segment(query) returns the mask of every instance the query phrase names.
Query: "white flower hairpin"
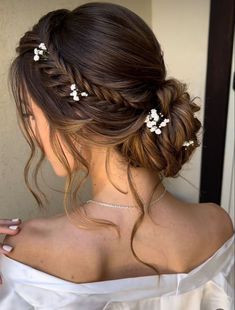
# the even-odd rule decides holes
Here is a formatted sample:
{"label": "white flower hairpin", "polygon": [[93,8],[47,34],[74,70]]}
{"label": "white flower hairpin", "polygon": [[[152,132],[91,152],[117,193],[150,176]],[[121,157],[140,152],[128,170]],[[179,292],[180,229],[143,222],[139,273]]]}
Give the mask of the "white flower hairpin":
{"label": "white flower hairpin", "polygon": [[[183,144],[183,145],[185,148],[186,150],[190,145],[194,145],[194,141],[192,140],[187,140],[189,141],[185,141]],[[196,113],[194,113],[193,116],[195,118],[197,118]]]}
{"label": "white flower hairpin", "polygon": [[[168,118],[163,118],[163,115],[162,113],[158,113],[156,109],[151,109],[148,115],[146,116],[145,121],[145,122],[147,126],[150,130],[152,132],[154,132],[159,135],[162,132],[160,128],[163,127],[165,127],[169,120]],[[194,144],[194,141],[192,140],[188,140],[190,141],[185,141],[183,144],[183,145],[186,149],[189,146]],[[157,124],[159,121],[160,117],[163,119],[158,126]]]}
{"label": "white flower hairpin", "polygon": [[184,145],[186,149],[187,147],[194,144],[194,141],[192,140],[188,140],[190,141],[186,141],[183,143],[183,147]]}
{"label": "white flower hairpin", "polygon": [[[76,84],[72,84],[70,88],[71,88],[72,92],[71,91],[70,96],[72,96],[74,101],[79,101],[80,99],[78,94],[78,90]],[[87,97],[88,95],[88,93],[86,92],[80,92],[80,95],[83,97]]]}
{"label": "white flower hairpin", "polygon": [[170,120],[168,118],[164,118],[158,126],[157,124],[161,116],[162,119],[163,115],[162,113],[158,113],[156,109],[151,109],[148,115],[146,116],[145,123],[147,123],[147,127],[151,129],[149,130],[152,132],[154,132],[159,135],[162,132],[160,128],[163,127],[167,126],[166,125]]}
{"label": "white flower hairpin", "polygon": [[[48,59],[48,57],[47,57],[49,53],[47,50],[45,43],[44,44],[43,42],[38,45],[38,48],[34,48],[34,58],[33,56],[34,61],[38,61],[42,58],[43,59]],[[82,92],[79,92],[76,85],[77,84],[72,84],[70,87],[70,88],[72,91],[70,94],[70,96],[72,96],[74,101],[78,101],[80,100],[79,96],[80,94],[82,97],[87,97],[88,95],[88,93],[84,91]],[[79,94],[78,96],[78,91],[79,93]]]}
{"label": "white flower hairpin", "polygon": [[48,53],[47,49],[45,45],[45,43],[41,43],[37,46],[40,48],[34,48],[34,58],[33,56],[34,61],[38,61],[40,58],[41,56],[43,59],[47,59],[47,55]]}

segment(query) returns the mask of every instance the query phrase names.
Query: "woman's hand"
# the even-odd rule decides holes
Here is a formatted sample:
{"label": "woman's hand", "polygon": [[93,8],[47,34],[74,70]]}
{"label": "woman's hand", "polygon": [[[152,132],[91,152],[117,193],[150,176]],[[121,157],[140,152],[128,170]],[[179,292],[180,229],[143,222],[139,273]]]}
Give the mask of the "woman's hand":
{"label": "woman's hand", "polygon": [[[0,219],[0,234],[16,235],[20,230],[21,229],[17,226],[21,224],[21,220],[19,219],[14,219],[10,220],[6,219]],[[4,254],[8,253],[13,249],[12,246],[0,243],[0,256],[2,253]],[[2,280],[0,275],[0,284],[2,284]]]}
{"label": "woman's hand", "polygon": [[[0,234],[4,234],[15,235],[20,231],[20,228],[17,226],[21,224],[21,220],[19,219],[14,219],[10,220],[6,219],[0,219]],[[12,247],[8,245],[3,245],[1,242],[0,244],[0,254],[3,253],[3,254],[8,253],[12,250]]]}

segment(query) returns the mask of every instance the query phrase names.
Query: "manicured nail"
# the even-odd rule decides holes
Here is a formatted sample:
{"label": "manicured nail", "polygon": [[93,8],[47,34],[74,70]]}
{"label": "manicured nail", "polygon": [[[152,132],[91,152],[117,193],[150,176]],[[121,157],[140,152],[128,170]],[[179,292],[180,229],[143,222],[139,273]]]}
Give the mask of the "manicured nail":
{"label": "manicured nail", "polygon": [[12,222],[16,222],[20,220],[19,218],[16,218],[11,220]]}
{"label": "manicured nail", "polygon": [[8,245],[3,245],[3,247],[2,247],[5,251],[9,252],[14,248],[12,246]]}
{"label": "manicured nail", "polygon": [[10,229],[15,230],[19,227],[15,225],[16,226],[9,226]]}

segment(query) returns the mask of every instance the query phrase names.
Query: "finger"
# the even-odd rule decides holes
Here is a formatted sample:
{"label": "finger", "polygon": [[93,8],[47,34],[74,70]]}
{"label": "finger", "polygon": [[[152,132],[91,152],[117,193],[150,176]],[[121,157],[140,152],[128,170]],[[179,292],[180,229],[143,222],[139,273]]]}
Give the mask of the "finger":
{"label": "finger", "polygon": [[13,235],[17,234],[20,230],[20,227],[16,225],[10,225],[9,227],[5,226],[0,226],[0,234],[6,234]]}
{"label": "finger", "polygon": [[0,226],[3,225],[17,225],[21,223],[21,219],[17,219],[19,218],[15,219],[0,219]]}
{"label": "finger", "polygon": [[0,255],[1,253],[6,254],[12,251],[13,249],[13,247],[9,245],[0,243]]}

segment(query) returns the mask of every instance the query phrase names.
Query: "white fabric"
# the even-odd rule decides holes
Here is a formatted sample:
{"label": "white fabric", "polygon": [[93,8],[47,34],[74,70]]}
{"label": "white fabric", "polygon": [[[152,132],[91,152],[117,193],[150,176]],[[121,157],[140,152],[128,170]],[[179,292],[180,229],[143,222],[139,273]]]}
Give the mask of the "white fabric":
{"label": "white fabric", "polygon": [[170,310],[214,310],[218,309],[229,310],[234,309],[234,298],[233,285],[228,281],[232,276],[234,264],[234,233],[210,258],[189,273],[167,274],[161,276],[159,284],[157,275],[104,281],[78,284],[67,281],[61,279],[38,270],[19,262],[4,255],[0,255],[0,269],[2,276],[3,284],[0,288],[0,310],[11,310],[15,309],[20,310],[35,309],[52,310],[56,309],[65,310],[102,310]]}

